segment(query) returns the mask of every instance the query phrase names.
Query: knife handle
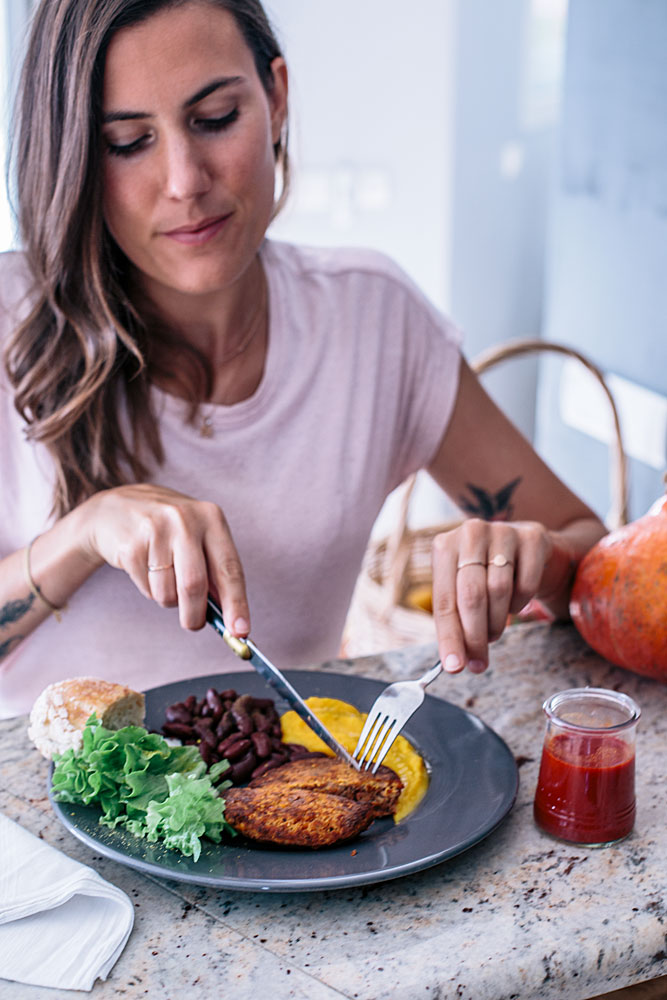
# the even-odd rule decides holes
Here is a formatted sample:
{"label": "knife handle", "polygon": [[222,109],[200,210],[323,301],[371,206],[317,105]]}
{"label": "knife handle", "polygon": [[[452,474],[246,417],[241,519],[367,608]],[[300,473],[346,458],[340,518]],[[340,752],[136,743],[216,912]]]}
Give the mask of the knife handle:
{"label": "knife handle", "polygon": [[207,611],[206,616],[207,620],[216,630],[222,637],[233,652],[240,658],[245,660],[250,658],[252,653],[246,642],[230,634],[224,623],[221,610],[211,596],[209,595],[207,599]]}
{"label": "knife handle", "polygon": [[251,658],[252,653],[245,641],[226,632],[225,632],[222,637],[227,644],[236,655],[240,658],[246,660]]}

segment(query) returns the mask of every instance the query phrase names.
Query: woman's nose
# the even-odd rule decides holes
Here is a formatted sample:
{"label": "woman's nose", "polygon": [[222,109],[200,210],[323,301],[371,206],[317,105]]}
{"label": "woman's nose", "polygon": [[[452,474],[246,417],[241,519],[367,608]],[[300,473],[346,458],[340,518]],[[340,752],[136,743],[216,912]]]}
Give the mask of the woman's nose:
{"label": "woman's nose", "polygon": [[164,182],[165,192],[169,198],[180,200],[192,198],[205,193],[209,190],[211,183],[211,175],[202,153],[196,141],[189,138],[180,136],[165,144]]}

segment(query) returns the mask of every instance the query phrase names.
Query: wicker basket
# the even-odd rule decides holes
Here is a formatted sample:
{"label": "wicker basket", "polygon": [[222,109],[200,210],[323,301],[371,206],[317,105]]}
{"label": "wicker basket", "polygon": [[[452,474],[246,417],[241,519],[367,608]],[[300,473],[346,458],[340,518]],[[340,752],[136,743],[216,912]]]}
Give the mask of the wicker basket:
{"label": "wicker basket", "polygon": [[[341,654],[348,656],[360,656],[408,645],[427,643],[435,640],[435,629],[432,615],[425,611],[405,605],[405,596],[414,586],[431,584],[431,549],[434,535],[460,525],[460,519],[415,529],[408,526],[410,502],[416,479],[415,474],[406,480],[394,530],[385,538],[372,539],[367,548],[346,621]],[[600,384],[608,400],[616,433],[610,447],[610,488],[612,506],[608,521],[612,529],[627,522],[626,463],[617,409],[604,377],[600,370],[586,357],[570,347],[546,341],[527,339],[513,341],[485,351],[472,362],[471,366],[478,376],[501,362],[521,355],[549,352],[573,357],[588,369]]]}

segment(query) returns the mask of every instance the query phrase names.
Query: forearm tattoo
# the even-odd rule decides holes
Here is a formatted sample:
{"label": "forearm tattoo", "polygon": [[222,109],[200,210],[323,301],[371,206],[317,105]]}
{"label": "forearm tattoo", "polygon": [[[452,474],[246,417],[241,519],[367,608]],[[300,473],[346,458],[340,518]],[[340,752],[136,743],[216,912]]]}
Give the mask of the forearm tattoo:
{"label": "forearm tattoo", "polygon": [[4,628],[19,621],[27,614],[34,602],[35,598],[34,594],[29,593],[25,599],[9,601],[0,608],[0,629]]}
{"label": "forearm tattoo", "polygon": [[513,512],[512,495],[523,477],[517,477],[494,494],[483,488],[470,483],[465,484],[472,497],[462,495],[459,499],[459,505],[469,516],[478,517],[488,521],[501,520],[507,521],[511,520]]}
{"label": "forearm tattoo", "polygon": [[4,642],[0,643],[0,660],[1,660],[8,655],[14,645],[19,643],[25,637],[21,635],[15,635]]}
{"label": "forearm tattoo", "polygon": [[[6,602],[0,609],[0,629],[3,629],[21,620],[33,605],[35,598],[33,594],[29,593],[25,599],[14,600]],[[21,635],[15,635],[0,643],[0,660],[7,656],[13,647],[25,637]]]}

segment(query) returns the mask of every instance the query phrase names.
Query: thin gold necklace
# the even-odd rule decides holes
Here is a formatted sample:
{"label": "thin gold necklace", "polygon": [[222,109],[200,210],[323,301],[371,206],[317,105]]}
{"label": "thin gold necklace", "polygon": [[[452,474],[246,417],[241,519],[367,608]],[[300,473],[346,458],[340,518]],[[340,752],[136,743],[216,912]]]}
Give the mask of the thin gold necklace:
{"label": "thin gold necklace", "polygon": [[[225,365],[245,352],[254,340],[262,325],[262,321],[265,315],[265,310],[267,295],[266,280],[262,273],[262,289],[259,306],[248,329],[241,343],[231,352],[217,362],[217,368]],[[215,406],[213,403],[207,413],[202,413],[199,431],[200,436],[206,438],[212,438],[214,434],[213,416],[215,411]]]}

